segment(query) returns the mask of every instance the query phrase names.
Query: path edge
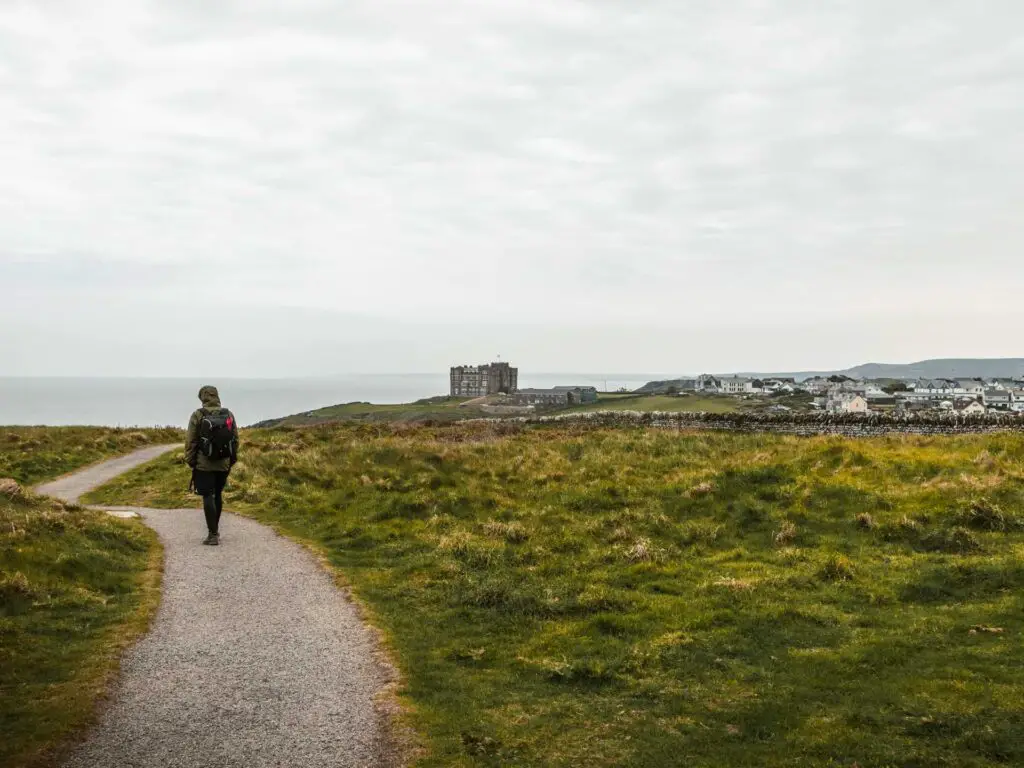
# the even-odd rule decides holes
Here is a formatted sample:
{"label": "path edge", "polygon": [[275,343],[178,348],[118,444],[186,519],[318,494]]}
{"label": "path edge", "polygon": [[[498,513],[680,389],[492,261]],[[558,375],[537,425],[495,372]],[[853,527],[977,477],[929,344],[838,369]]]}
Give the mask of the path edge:
{"label": "path edge", "polygon": [[385,632],[381,629],[372,610],[358,597],[342,570],[330,562],[326,548],[311,539],[288,530],[278,524],[265,521],[252,514],[226,509],[225,510],[268,527],[278,535],[299,545],[314,559],[346,601],[353,607],[360,623],[368,632],[372,647],[372,658],[383,682],[374,697],[373,706],[380,736],[377,746],[380,768],[404,768],[429,755],[426,743],[411,723],[412,707],[400,698],[399,693],[405,681],[399,666],[394,660],[397,655]]}
{"label": "path edge", "polygon": [[[142,598],[139,605],[128,620],[111,631],[115,638],[108,652],[109,658],[104,661],[105,670],[91,684],[94,691],[91,712],[52,745],[40,753],[28,763],[29,768],[60,768],[86,740],[113,702],[121,677],[124,658],[151,630],[162,604],[165,556],[163,543],[155,530],[139,519],[124,522],[142,527],[145,531],[150,544],[145,569],[141,574],[138,585]],[[71,507],[78,505],[57,501]]]}

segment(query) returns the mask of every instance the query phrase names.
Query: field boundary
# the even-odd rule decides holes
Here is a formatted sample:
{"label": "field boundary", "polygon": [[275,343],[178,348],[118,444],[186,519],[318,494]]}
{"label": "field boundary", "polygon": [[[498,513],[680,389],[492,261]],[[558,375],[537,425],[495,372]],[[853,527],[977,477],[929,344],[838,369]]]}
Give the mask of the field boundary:
{"label": "field boundary", "polygon": [[685,412],[593,411],[593,412],[521,418],[516,421],[532,424],[584,424],[602,427],[644,427],[742,432],[765,432],[804,435],[838,435],[851,437],[876,436],[892,434],[925,435],[979,434],[1008,431],[1024,431],[1024,414],[1009,413],[968,415],[952,414],[840,414],[820,413],[786,414]]}

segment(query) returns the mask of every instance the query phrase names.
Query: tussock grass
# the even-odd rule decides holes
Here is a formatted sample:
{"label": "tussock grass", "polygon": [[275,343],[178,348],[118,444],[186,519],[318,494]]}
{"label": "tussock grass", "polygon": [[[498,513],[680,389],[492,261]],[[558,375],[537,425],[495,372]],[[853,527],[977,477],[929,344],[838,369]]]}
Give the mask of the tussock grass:
{"label": "tussock grass", "polygon": [[873,529],[876,525],[873,516],[869,513],[865,512],[861,512],[856,515],[855,521],[858,526],[865,529]]}
{"label": "tussock grass", "polygon": [[[250,432],[227,495],[228,506],[321,546],[386,633],[406,680],[402,693],[429,749],[421,765],[693,766],[992,766],[1024,763],[1024,669],[1018,658],[1024,622],[1023,437],[1017,434],[859,439],[595,429],[580,425],[529,428],[508,424],[467,424],[451,427],[338,426]],[[168,457],[94,494],[97,501],[175,506],[189,504],[182,470]]]}
{"label": "tussock grass", "polygon": [[0,765],[12,768],[51,764],[61,744],[91,721],[98,698],[105,692],[123,649],[145,628],[158,602],[161,550],[154,534],[139,522],[122,520],[23,493],[0,493],[0,734]]}

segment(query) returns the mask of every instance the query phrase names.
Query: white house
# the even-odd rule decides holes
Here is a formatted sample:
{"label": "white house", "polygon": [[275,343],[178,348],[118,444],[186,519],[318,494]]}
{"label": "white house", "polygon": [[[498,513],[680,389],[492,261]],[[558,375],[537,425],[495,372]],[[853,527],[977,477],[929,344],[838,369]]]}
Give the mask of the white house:
{"label": "white house", "polygon": [[836,413],[869,413],[868,401],[861,395],[845,393],[834,393],[830,395],[825,407],[829,412]]}
{"label": "white house", "polygon": [[1024,390],[1015,390],[1011,392],[1012,399],[1010,406],[1011,410],[1018,412],[1024,412]]}
{"label": "white house", "polygon": [[1011,390],[1001,389],[994,389],[990,388],[985,390],[984,395],[984,404],[989,407],[1004,408],[1010,408],[1013,402],[1013,396]]}
{"label": "white house", "polygon": [[974,400],[969,403],[957,408],[957,412],[964,415],[983,414],[987,412],[987,410],[983,404],[976,400]]}
{"label": "white house", "polygon": [[983,381],[972,379],[962,379],[956,381],[957,387],[957,394],[964,394],[972,396],[983,396],[985,390],[985,386]]}
{"label": "white house", "polygon": [[959,386],[958,382],[947,379],[934,379],[932,380],[918,380],[911,385],[915,395],[920,395],[924,394],[945,396],[964,393],[958,390]]}
{"label": "white house", "polygon": [[734,376],[730,377],[722,377],[719,381],[719,392],[726,394],[738,394],[751,393],[754,391],[752,379],[743,377]]}
{"label": "white house", "polygon": [[908,402],[915,403],[923,403],[931,401],[938,401],[943,399],[943,395],[933,393],[927,389],[920,390],[915,389],[900,393],[900,398]]}

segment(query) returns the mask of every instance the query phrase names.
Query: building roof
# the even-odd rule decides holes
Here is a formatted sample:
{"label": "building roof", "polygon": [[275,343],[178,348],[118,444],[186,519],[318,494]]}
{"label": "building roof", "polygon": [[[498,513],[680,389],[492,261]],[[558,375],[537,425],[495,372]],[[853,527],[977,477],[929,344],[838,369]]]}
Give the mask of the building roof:
{"label": "building roof", "polygon": [[592,390],[596,391],[596,387],[585,385],[568,386],[562,385],[564,386],[558,386],[552,387],[553,391],[557,391],[562,392],[567,391],[588,390]]}
{"label": "building roof", "polygon": [[984,391],[984,395],[986,398],[995,397],[1009,397],[1011,394],[1009,390],[995,389],[987,389]]}
{"label": "building roof", "polygon": [[492,362],[492,363],[473,365],[461,365],[451,366],[451,370],[459,370],[472,372],[487,371],[492,368],[507,368],[513,370],[518,370],[510,365],[510,363],[504,362]]}

